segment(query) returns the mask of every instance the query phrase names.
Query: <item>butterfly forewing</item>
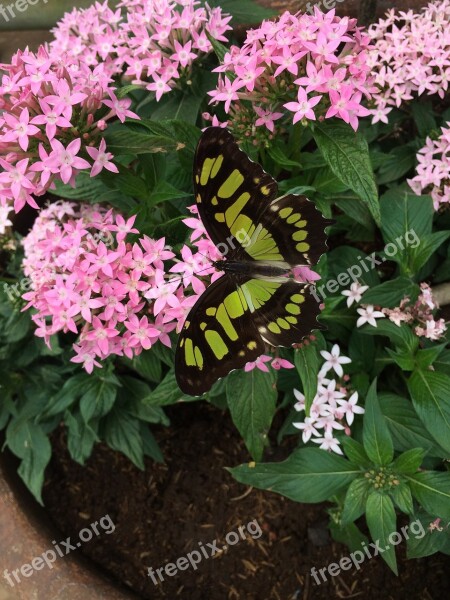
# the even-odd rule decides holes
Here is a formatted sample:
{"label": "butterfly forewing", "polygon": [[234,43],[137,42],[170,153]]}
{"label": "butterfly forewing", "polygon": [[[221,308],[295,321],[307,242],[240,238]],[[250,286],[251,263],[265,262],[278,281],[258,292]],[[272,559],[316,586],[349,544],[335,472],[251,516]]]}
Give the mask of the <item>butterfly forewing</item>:
{"label": "butterfly forewing", "polygon": [[304,196],[289,194],[277,199],[278,187],[276,181],[239,149],[233,137],[227,130],[217,127],[211,127],[204,132],[197,148],[194,172],[194,188],[199,214],[211,239],[228,258],[244,260],[258,260],[284,262],[292,266],[316,261],[325,250],[326,236],[324,230],[328,223],[314,205]]}
{"label": "butterfly forewing", "polygon": [[239,231],[250,229],[252,224],[257,223],[260,215],[265,209],[268,203],[276,197],[277,185],[271,176],[264,172],[261,166],[251,161],[246,154],[239,149],[233,137],[227,130],[217,127],[211,127],[204,132],[198,145],[194,165],[194,190],[199,214],[209,236],[216,245],[227,244],[233,252],[230,240],[240,239]]}

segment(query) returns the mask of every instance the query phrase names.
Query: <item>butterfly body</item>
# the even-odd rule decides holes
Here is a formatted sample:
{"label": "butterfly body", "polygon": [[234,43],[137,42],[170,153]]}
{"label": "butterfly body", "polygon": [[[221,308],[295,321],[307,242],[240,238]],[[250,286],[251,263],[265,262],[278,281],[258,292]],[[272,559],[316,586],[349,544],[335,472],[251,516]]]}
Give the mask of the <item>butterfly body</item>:
{"label": "butterfly body", "polygon": [[197,300],[187,317],[180,334],[175,356],[175,373],[180,390],[191,395],[200,395],[208,391],[216,380],[256,359],[265,352],[267,345],[288,347],[301,341],[317,324],[316,318],[321,310],[310,290],[310,285],[296,281],[291,273],[294,267],[317,261],[326,248],[325,226],[329,223],[306,197],[292,194],[277,197],[277,182],[241,150],[228,130],[212,126],[204,131],[198,144],[194,164],[194,191],[199,215],[210,238],[224,257],[212,264],[224,274],[214,281]]}
{"label": "butterfly body", "polygon": [[287,277],[291,272],[291,267],[288,265],[285,267],[273,263],[261,261],[247,261],[225,260],[214,261],[213,265],[217,270],[229,273],[245,275],[257,278],[272,278]]}

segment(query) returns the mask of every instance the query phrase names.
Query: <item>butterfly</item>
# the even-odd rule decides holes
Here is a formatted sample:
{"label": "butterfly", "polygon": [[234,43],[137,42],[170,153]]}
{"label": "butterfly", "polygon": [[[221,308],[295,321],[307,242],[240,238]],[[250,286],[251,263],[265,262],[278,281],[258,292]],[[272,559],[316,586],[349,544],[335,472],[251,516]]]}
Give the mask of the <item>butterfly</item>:
{"label": "butterfly", "polygon": [[317,262],[326,249],[325,227],[330,223],[305,196],[290,194],[279,197],[277,182],[242,151],[229,131],[219,127],[208,127],[201,136],[196,151],[194,163],[194,192],[199,215],[209,236],[224,258],[214,263],[215,268],[224,272],[200,296],[188,314],[179,337],[175,355],[175,373],[177,382],[183,393],[196,396],[205,394],[219,378],[256,360],[265,350],[267,344],[274,346],[290,346],[301,341],[317,325],[316,318],[320,312],[319,305],[311,294],[310,285],[296,281],[292,276],[293,267]]}

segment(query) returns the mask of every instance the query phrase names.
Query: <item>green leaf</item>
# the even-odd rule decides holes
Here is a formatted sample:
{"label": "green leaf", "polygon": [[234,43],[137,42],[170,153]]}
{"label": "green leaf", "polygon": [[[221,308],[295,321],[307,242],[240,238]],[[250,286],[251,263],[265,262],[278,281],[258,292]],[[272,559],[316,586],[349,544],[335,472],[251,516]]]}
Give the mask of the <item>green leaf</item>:
{"label": "green leaf", "polygon": [[[395,247],[395,251],[389,251],[389,259],[398,262],[407,276],[413,277],[416,273],[417,264],[424,263],[422,258],[426,249],[426,243],[422,240],[427,240],[432,230],[432,223],[434,212],[432,200],[429,196],[419,197],[401,187],[391,189],[381,197],[380,201],[382,222],[381,227],[385,243]],[[435,242],[433,237],[428,243]]]}
{"label": "green leaf", "polygon": [[356,465],[365,467],[369,466],[371,462],[362,444],[356,440],[348,436],[344,436],[341,441],[344,451],[350,462]]}
{"label": "green leaf", "polygon": [[430,531],[429,526],[435,519],[424,511],[420,511],[411,516],[409,528],[407,532],[408,536],[407,545],[407,555],[408,559],[425,557],[444,550],[450,539],[448,528],[441,531],[435,529]]}
{"label": "green leaf", "polygon": [[79,411],[71,411],[67,410],[64,417],[64,422],[67,428],[67,444],[70,455],[72,459],[82,465],[90,456],[95,442],[99,440],[97,433],[97,421],[87,424],[84,420]]}
{"label": "green leaf", "polygon": [[367,205],[376,223],[380,225],[380,212],[377,189],[371,165],[367,143],[363,136],[354,132],[350,126],[342,122],[336,120],[333,121],[315,124],[313,134],[321,153],[336,176],[359,196]]}
{"label": "green leaf", "polygon": [[28,420],[20,419],[13,419],[9,424],[6,433],[6,442],[11,451],[17,456],[22,459],[19,467],[17,471],[27,487],[31,492],[39,503],[43,504],[41,492],[44,480],[44,471],[51,457],[51,446],[48,438],[40,425]]}
{"label": "green leaf", "polygon": [[397,564],[395,554],[395,546],[389,536],[396,532],[396,517],[393,503],[389,496],[381,494],[377,492],[373,492],[367,497],[366,512],[366,519],[372,539],[379,542],[379,545],[382,550],[381,556],[396,575],[398,575]]}
{"label": "green leaf", "polygon": [[409,326],[404,324],[398,326],[391,321],[385,318],[386,319],[377,319],[377,328],[365,324],[361,329],[361,333],[369,335],[377,335],[386,336],[398,347],[409,352],[413,356],[419,344],[419,339],[414,334]]}
{"label": "green leaf", "polygon": [[[220,42],[207,31],[206,30],[206,35],[212,46],[214,51],[220,63],[222,63],[226,54],[229,52],[228,47]],[[229,79],[234,79],[235,76],[232,74],[227,72],[226,75]]]}
{"label": "green leaf", "polygon": [[108,134],[108,130],[104,133],[107,142],[108,150],[116,155],[125,155],[132,154],[136,155],[144,153],[165,153],[179,149],[178,141],[166,131],[155,134],[145,131],[145,126],[143,125],[141,131],[134,131],[127,123],[118,126]]}
{"label": "green leaf", "polygon": [[446,350],[440,354],[439,358],[433,363],[434,368],[438,371],[448,374],[446,375],[450,375],[450,349]]}
{"label": "green leaf", "polygon": [[390,490],[390,495],[392,499],[395,504],[403,513],[408,514],[412,514],[414,510],[413,500],[411,491],[409,486],[402,482]]}
{"label": "green leaf", "polygon": [[233,19],[233,25],[240,24],[250,25],[251,24],[258,24],[263,20],[274,16],[278,13],[273,9],[262,6],[253,0],[247,0],[243,3],[242,0],[210,0],[206,3],[212,7],[220,7],[222,10],[222,14],[227,13],[232,15]]}
{"label": "green leaf", "polygon": [[425,430],[414,409],[410,402],[406,399],[389,393],[381,393],[379,398],[381,409],[387,423],[393,439],[395,449],[398,451],[406,451],[413,447],[423,448],[430,456],[445,457],[445,452],[437,446],[429,433]]}
{"label": "green leaf", "polygon": [[[376,269],[372,267],[373,259],[359,249],[349,246],[340,246],[327,253],[327,264],[328,268],[327,279],[327,287],[332,278],[338,283],[338,288],[347,289],[353,281],[358,281],[370,287],[379,285],[379,278]],[[325,291],[325,297],[330,290],[328,287]],[[319,284],[318,289],[320,290],[322,286]]]}
{"label": "green leaf", "polygon": [[261,460],[264,448],[267,444],[267,435],[275,413],[277,396],[275,372],[264,373],[257,368],[249,372],[240,370],[232,372],[227,378],[226,391],[228,405],[233,422],[239,431],[252,457],[257,461]]}
{"label": "green leaf", "polygon": [[131,368],[133,369],[148,381],[156,383],[160,382],[162,377],[162,369],[161,360],[152,347],[150,350],[142,352],[140,355],[132,359],[131,364]]}
{"label": "green leaf", "polygon": [[367,537],[363,534],[355,524],[351,523],[345,526],[340,525],[331,520],[330,525],[330,532],[334,540],[346,545],[352,553],[357,550],[361,551],[361,545],[367,545],[368,541]]}
{"label": "green leaf", "polygon": [[138,420],[125,412],[114,407],[102,422],[102,436],[107,444],[113,449],[122,453],[126,456],[140,469],[144,470],[144,456],[142,439],[140,435],[140,425]]}
{"label": "green leaf", "polygon": [[417,128],[420,136],[424,138],[428,137],[432,131],[437,129],[437,124],[433,112],[433,107],[430,100],[424,102],[421,98],[420,100],[415,100],[409,105]]}
{"label": "green leaf", "polygon": [[413,448],[399,455],[393,463],[392,467],[395,472],[412,474],[417,472],[423,461],[425,455],[425,451],[421,448]]}
{"label": "green leaf", "polygon": [[228,469],[237,481],[258,488],[276,492],[294,501],[304,503],[315,503],[327,500],[332,496],[347,486],[360,474],[359,470],[354,468],[348,461],[338,455],[329,453],[317,448],[303,448],[293,452],[288,459],[280,463],[262,463],[255,466],[243,465]]}
{"label": "green leaf", "polygon": [[92,375],[85,385],[85,391],[80,400],[80,412],[86,423],[104,416],[109,413],[113,406],[117,397],[118,383],[115,377],[102,376],[92,377]]}
{"label": "green leaf", "polygon": [[398,277],[397,278],[387,281],[366,291],[364,294],[364,304],[369,304],[382,306],[384,308],[392,308],[398,306],[401,300],[406,296],[412,297],[418,290],[418,286],[412,282],[408,277]]}
{"label": "green leaf", "polygon": [[183,395],[176,381],[174,371],[170,370],[161,382],[143,401],[146,404],[156,406],[162,406],[176,403],[182,399]]}
{"label": "green leaf", "polygon": [[418,370],[413,373],[408,382],[408,387],[416,412],[427,430],[431,435],[446,452],[450,453],[450,378],[447,374],[431,371],[426,371]]}
{"label": "green leaf", "polygon": [[428,370],[431,365],[436,362],[438,358],[445,349],[446,345],[446,342],[434,345],[428,348],[422,349],[419,350],[416,355],[416,359],[418,367],[422,370]]}
{"label": "green leaf", "polygon": [[286,154],[282,148],[278,146],[270,146],[268,150],[269,156],[275,161],[278,166],[291,170],[293,170],[289,168],[301,167],[301,164],[297,161],[290,158]]}
{"label": "green leaf", "polygon": [[[30,329],[31,323],[29,312],[22,312],[15,308],[11,313],[5,324],[4,334],[7,342],[17,342],[24,339]],[[19,295],[25,292],[22,290]]]}
{"label": "green leaf", "polygon": [[170,183],[163,181],[158,182],[146,201],[146,207],[150,208],[164,202],[177,199],[190,197],[190,194],[184,191],[174,188]]}
{"label": "green leaf", "polygon": [[294,362],[302,383],[305,400],[305,409],[306,415],[309,415],[309,411],[317,392],[319,365],[319,354],[315,343],[311,343],[307,344],[303,343],[301,347],[295,350],[294,358]]}
{"label": "green leaf", "polygon": [[392,461],[394,453],[392,438],[386,423],[380,409],[376,391],[377,381],[374,380],[366,397],[364,418],[363,425],[363,438],[364,448],[371,460],[377,465],[387,465]]}
{"label": "green leaf", "polygon": [[119,167],[119,174],[113,174],[110,176],[114,178],[114,183],[121,192],[126,195],[141,200],[145,200],[149,195],[149,190],[144,180],[140,177],[132,173],[131,171],[124,167]]}
{"label": "green leaf", "polygon": [[366,204],[358,197],[352,197],[343,195],[338,198],[335,194],[334,199],[336,206],[352,219],[370,231],[373,227],[373,221],[369,210]]}
{"label": "green leaf", "polygon": [[128,376],[121,376],[120,381],[122,386],[119,391],[119,397],[122,403],[123,409],[131,415],[142,421],[150,423],[161,423],[165,425],[169,425],[169,420],[161,407],[145,404],[143,401],[151,392],[149,385],[141,380]]}
{"label": "green leaf", "polygon": [[422,268],[435,252],[450,236],[450,231],[442,231],[440,232],[436,232],[422,237],[419,245],[410,252],[411,256],[410,265],[413,273],[417,272]]}
{"label": "green leaf", "polygon": [[74,404],[86,390],[86,386],[90,383],[91,376],[84,372],[81,372],[67,379],[61,389],[57,393],[50,397],[43,414],[44,418],[51,417],[63,412]]}
{"label": "green leaf", "polygon": [[394,147],[388,154],[388,160],[382,164],[378,172],[377,181],[378,185],[383,185],[400,179],[408,173],[413,170],[416,163],[416,149],[411,145],[400,145]]}
{"label": "green leaf", "polygon": [[342,525],[347,525],[354,521],[364,514],[366,506],[367,497],[371,486],[367,479],[363,477],[358,478],[353,480],[348,488],[345,498],[343,511],[341,519]]}
{"label": "green leaf", "polygon": [[156,440],[153,435],[148,426],[141,422],[140,429],[140,433],[143,443],[143,451],[145,455],[153,459],[155,462],[162,463],[164,462],[164,458],[160,448]]}
{"label": "green leaf", "polygon": [[387,353],[392,357],[395,362],[402,370],[407,371],[414,371],[416,364],[415,358],[409,351],[405,350],[394,351],[389,348],[386,348]]}
{"label": "green leaf", "polygon": [[405,474],[405,478],[409,481],[410,487],[414,497],[425,510],[431,514],[446,520],[450,520],[450,472],[439,472],[429,471],[417,473],[410,476]]}

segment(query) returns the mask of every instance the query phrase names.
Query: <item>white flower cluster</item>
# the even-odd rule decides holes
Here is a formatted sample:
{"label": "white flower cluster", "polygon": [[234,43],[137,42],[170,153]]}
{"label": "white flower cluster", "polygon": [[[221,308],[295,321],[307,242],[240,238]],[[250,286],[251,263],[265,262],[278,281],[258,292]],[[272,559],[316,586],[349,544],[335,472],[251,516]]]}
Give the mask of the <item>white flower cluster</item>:
{"label": "white flower cluster", "polygon": [[[321,449],[330,450],[343,455],[339,440],[334,437],[334,430],[345,430],[347,436],[350,432],[349,426],[353,423],[354,415],[364,413],[364,408],[357,405],[358,399],[358,392],[350,393],[343,383],[349,381],[349,376],[344,374],[343,365],[351,362],[351,358],[340,355],[341,351],[339,345],[335,343],[330,352],[324,351],[319,352],[325,360],[318,375],[318,389],[310,410],[310,416],[304,418],[303,422],[293,423],[294,427],[302,430],[302,439],[305,444],[312,438],[313,442],[320,444]],[[297,411],[305,411],[305,396],[299,391],[294,388],[294,394],[298,402],[294,405]]]}

